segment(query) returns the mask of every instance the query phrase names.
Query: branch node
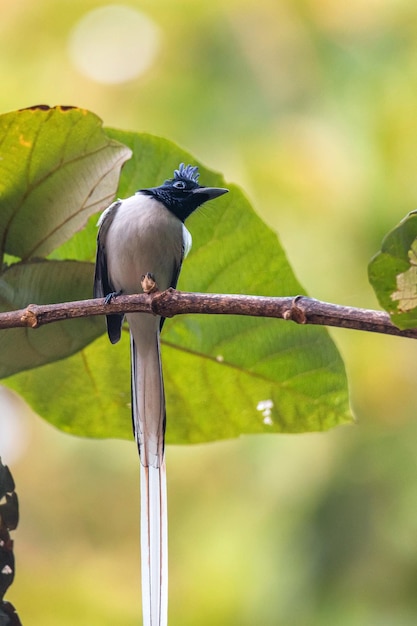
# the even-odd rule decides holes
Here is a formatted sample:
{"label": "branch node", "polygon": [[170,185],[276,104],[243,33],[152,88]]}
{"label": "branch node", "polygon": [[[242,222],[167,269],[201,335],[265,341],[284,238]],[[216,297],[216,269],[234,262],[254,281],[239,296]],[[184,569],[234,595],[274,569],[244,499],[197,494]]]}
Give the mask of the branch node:
{"label": "branch node", "polygon": [[171,287],[170,289],[163,291],[156,290],[147,294],[150,300],[150,306],[151,310],[154,315],[159,315],[163,317],[173,317],[174,314],[171,314],[165,310],[165,300],[164,296],[166,295],[167,291],[171,291]]}
{"label": "branch node", "polygon": [[298,295],[292,299],[291,307],[284,312],[283,317],[286,320],[291,320],[299,324],[306,324],[308,320],[305,311],[298,303],[303,297],[302,295]]}
{"label": "branch node", "polygon": [[37,306],[35,305],[28,305],[28,306],[21,316],[21,322],[28,326],[32,328],[36,328],[38,325],[38,319],[36,313],[29,307],[33,306]]}

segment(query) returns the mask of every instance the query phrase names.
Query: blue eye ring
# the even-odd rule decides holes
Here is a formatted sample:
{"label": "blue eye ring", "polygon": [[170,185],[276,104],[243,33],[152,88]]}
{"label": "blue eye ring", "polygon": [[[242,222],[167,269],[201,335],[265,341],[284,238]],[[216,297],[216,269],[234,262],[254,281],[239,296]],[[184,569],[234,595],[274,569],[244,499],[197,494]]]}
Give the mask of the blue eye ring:
{"label": "blue eye ring", "polygon": [[174,181],[173,186],[174,188],[181,189],[181,190],[186,189],[186,185],[187,186],[185,182],[181,180],[179,180],[175,182]]}

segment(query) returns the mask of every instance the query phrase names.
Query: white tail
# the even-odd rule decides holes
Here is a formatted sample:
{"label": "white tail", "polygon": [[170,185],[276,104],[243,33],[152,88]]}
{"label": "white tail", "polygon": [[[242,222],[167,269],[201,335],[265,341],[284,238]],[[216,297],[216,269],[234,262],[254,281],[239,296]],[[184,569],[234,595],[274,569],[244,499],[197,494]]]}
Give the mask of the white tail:
{"label": "white tail", "polygon": [[141,464],[141,554],[143,622],[144,626],[167,626],[168,569],[167,548],[167,513],[166,480],[165,461],[160,467],[156,468],[151,466],[145,467]]}
{"label": "white tail", "polygon": [[164,455],[165,405],[159,346],[159,318],[142,314],[127,316],[131,332],[132,398],[132,410],[134,430],[140,454],[141,512],[141,558],[143,626],[167,626],[168,578],[166,473]]}

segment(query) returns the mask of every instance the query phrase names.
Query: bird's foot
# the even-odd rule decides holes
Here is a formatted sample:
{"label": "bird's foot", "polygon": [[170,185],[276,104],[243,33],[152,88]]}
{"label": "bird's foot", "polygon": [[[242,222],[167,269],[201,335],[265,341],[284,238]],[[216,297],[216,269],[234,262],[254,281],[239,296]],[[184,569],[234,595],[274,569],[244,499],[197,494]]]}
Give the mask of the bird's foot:
{"label": "bird's foot", "polygon": [[148,294],[153,293],[159,291],[159,289],[154,276],[153,274],[149,272],[141,276],[141,286],[143,290],[144,293]]}
{"label": "bird's foot", "polygon": [[122,295],[122,290],[120,290],[116,292],[112,292],[106,295],[105,300],[105,304],[109,304],[112,300],[118,296]]}

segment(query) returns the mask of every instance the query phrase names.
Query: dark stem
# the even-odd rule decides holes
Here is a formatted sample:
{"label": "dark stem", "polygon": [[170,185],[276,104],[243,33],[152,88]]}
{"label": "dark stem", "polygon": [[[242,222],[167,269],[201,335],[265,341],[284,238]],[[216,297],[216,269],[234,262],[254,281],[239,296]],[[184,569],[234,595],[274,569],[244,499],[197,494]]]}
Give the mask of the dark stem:
{"label": "dark stem", "polygon": [[0,329],[20,327],[36,327],[61,320],[115,313],[140,312],[151,313],[167,317],[183,314],[214,314],[254,316],[276,318],[293,321],[300,324],[312,324],[339,327],[411,338],[417,338],[417,329],[401,330],[392,324],[387,313],[380,311],[342,306],[317,300],[303,296],[289,297],[271,297],[240,295],[189,293],[170,289],[163,292],[115,297],[108,305],[103,299],[97,299],[46,305],[38,305],[32,304],[21,310],[0,313]]}

